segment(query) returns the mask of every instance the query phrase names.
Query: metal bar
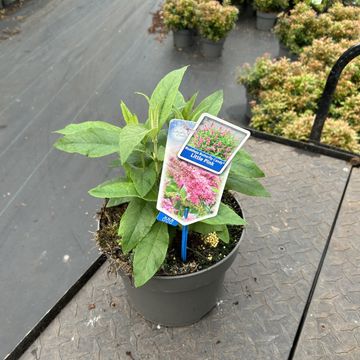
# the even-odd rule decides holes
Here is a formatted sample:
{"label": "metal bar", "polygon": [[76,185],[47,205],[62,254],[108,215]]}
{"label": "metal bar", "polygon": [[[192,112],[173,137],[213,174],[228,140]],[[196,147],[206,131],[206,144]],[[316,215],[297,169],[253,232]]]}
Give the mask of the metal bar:
{"label": "metal bar", "polygon": [[319,102],[318,108],[316,116],[311,132],[309,142],[320,143],[321,134],[323,129],[324,124],[327,117],[333,96],[340,76],[343,70],[349,62],[355,58],[360,55],[360,42],[347,50],[342,54],[333,67],[329,73],[325,87]]}

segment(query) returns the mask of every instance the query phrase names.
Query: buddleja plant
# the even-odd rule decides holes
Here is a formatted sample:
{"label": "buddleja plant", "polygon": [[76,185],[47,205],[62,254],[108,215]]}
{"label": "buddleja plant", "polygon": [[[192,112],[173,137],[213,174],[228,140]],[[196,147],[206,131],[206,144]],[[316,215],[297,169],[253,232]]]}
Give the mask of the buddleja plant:
{"label": "buddleja plant", "polygon": [[[131,254],[135,287],[143,285],[158,271],[166,256],[169,243],[169,230],[167,224],[156,221],[157,212],[156,203],[165,148],[168,122],[173,118],[177,118],[196,121],[202,113],[206,112],[216,116],[219,112],[223,101],[223,91],[217,91],[204,99],[195,107],[197,92],[187,102],[178,90],[187,67],[183,67],[166,75],[158,84],[150,97],[143,94],[148,102],[148,118],[143,124],[133,112],[121,101],[121,108],[125,126],[121,127],[100,121],[89,121],[77,124],[71,124],[55,132],[64,135],[53,144],[57,149],[70,153],[76,153],[93,158],[114,154],[118,155],[119,164],[125,171],[124,176],[109,180],[90,190],[89,194],[98,198],[108,199],[107,207],[128,203],[126,210],[121,218],[118,231],[122,252]],[[268,196],[267,190],[255,179],[265,176],[243,149],[234,158],[227,183],[227,188],[249,195],[260,196]],[[227,205],[222,203],[217,216],[195,224],[189,229],[204,234],[216,231],[224,242],[229,242],[229,234],[226,225],[244,225],[245,221]]]}

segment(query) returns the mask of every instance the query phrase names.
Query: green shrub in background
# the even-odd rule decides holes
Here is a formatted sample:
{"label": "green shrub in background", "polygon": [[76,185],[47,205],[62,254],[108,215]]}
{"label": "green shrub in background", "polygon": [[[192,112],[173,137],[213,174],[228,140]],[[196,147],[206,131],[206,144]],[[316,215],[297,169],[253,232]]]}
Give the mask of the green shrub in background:
{"label": "green shrub in background", "polygon": [[[253,66],[245,64],[237,80],[245,86],[253,101],[251,125],[259,130],[298,140],[304,140],[308,139],[316,112],[318,102],[323,91],[327,77],[332,67],[343,52],[360,40],[360,8],[351,6],[345,6],[340,2],[336,2],[324,13],[319,13],[307,2],[299,2],[289,15],[282,14],[276,27],[275,31],[279,37],[291,51],[300,55],[298,61],[292,62],[288,59],[284,58],[278,60],[272,59],[267,55],[258,58]],[[344,70],[339,80],[324,128],[321,141],[326,144],[338,147],[355,152],[359,152],[360,120],[360,59],[354,59]]]}
{"label": "green shrub in background", "polygon": [[167,29],[175,31],[178,30],[190,29],[194,28],[194,18],[197,1],[193,0],[166,0],[164,3],[162,8],[163,12],[164,23]]}
{"label": "green shrub in background", "polygon": [[235,6],[227,5],[225,2],[223,6],[217,1],[210,1],[206,2],[201,2],[197,5],[196,14],[196,25],[199,32],[201,36],[205,38],[216,42],[222,39],[234,28],[237,18],[239,11]]}
{"label": "green shrub in background", "polygon": [[[293,62],[285,58],[278,60],[271,59],[268,54],[258,58],[253,67],[246,66],[244,67],[238,81],[245,85],[256,100],[252,112],[251,126],[259,130],[304,141],[310,133],[311,126],[317,110],[317,105],[323,90],[327,76],[332,66],[338,58],[353,42],[346,40],[336,44],[330,39],[318,39],[310,46],[304,49],[299,61]],[[329,117],[326,121],[326,131],[323,132],[322,141],[327,144],[355,152],[359,152],[360,118],[360,60],[355,60],[346,67],[339,80],[329,113]],[[339,132],[335,129],[339,125]]]}
{"label": "green shrub in background", "polygon": [[289,1],[287,0],[254,0],[254,1],[253,5],[256,10],[267,13],[278,13],[286,9],[289,5]]}
{"label": "green shrub in background", "polygon": [[276,25],[274,31],[280,42],[284,44],[292,53],[299,54],[305,46],[311,45],[314,40],[323,37],[327,37],[332,39],[336,42],[346,39],[351,40],[358,40],[360,37],[360,8],[351,6],[345,6],[337,1],[328,11],[319,15],[310,5],[305,2],[299,2],[289,14],[285,13],[280,14]]}

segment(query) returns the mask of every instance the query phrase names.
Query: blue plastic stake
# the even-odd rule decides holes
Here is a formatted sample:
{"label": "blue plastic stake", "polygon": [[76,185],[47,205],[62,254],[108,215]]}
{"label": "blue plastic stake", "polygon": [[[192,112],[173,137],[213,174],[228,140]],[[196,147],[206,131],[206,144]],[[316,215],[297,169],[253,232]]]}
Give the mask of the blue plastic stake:
{"label": "blue plastic stake", "polygon": [[[181,254],[181,258],[183,262],[186,262],[187,258],[187,248],[188,230],[188,226],[184,226],[186,225],[182,226],[182,235]],[[189,211],[189,208],[185,208],[184,215],[183,219],[187,219]]]}

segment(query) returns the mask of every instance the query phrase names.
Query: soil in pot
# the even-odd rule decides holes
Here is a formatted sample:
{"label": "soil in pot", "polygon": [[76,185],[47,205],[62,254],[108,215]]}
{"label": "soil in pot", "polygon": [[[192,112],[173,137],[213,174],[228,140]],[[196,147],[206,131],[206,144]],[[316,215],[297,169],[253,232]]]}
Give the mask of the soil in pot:
{"label": "soil in pot", "polygon": [[[188,274],[205,269],[215,264],[227,256],[233,250],[241,236],[243,229],[241,226],[228,226],[230,237],[230,242],[226,244],[219,240],[216,247],[212,246],[215,242],[211,240],[211,235],[208,240],[200,234],[190,231],[188,241],[188,261],[184,263],[180,259],[181,231],[176,231],[169,248],[167,257],[163,265],[156,275],[161,276],[172,276]],[[96,241],[101,251],[105,254],[130,276],[132,274],[130,254],[123,254],[118,243],[119,239],[118,232],[119,222],[123,213],[125,212],[127,205],[123,204],[118,206],[109,208],[103,207],[99,214],[100,220],[99,232],[97,232]],[[239,204],[229,192],[225,191],[223,195],[222,201],[234,209],[238,214],[242,214]]]}

